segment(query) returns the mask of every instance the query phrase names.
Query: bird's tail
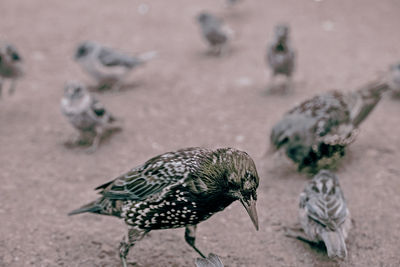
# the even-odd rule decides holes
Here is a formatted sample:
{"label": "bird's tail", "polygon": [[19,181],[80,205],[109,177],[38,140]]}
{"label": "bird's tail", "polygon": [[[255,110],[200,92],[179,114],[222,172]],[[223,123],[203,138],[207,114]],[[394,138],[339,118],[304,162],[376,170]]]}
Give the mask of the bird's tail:
{"label": "bird's tail", "polygon": [[209,258],[197,258],[195,261],[195,263],[196,267],[222,267],[224,266],[222,262],[216,254],[210,253],[208,257]]}
{"label": "bird's tail", "polygon": [[92,213],[101,213],[102,207],[99,203],[97,199],[96,201],[91,202],[83,206],[68,213],[69,216],[78,214],[83,213],[89,212]]}
{"label": "bird's tail", "polygon": [[69,216],[87,212],[92,213],[119,217],[121,216],[122,208],[122,202],[118,200],[112,200],[105,198],[100,198],[83,206],[68,213]]}
{"label": "bird's tail", "polygon": [[327,249],[328,256],[331,258],[335,258],[336,257],[340,259],[345,259],[347,255],[347,251],[345,241],[343,236],[340,230],[336,230],[338,231],[324,231],[321,235]]}
{"label": "bird's tail", "polygon": [[351,109],[351,117],[353,125],[357,126],[367,118],[367,117],[380,101],[382,97],[383,93],[389,90],[389,86],[386,80],[381,78],[377,80],[369,83],[354,92],[351,96],[354,100],[353,101],[354,103]]}
{"label": "bird's tail", "polygon": [[145,52],[138,55],[135,58],[137,62],[135,63],[139,64],[143,64],[157,57],[158,55],[158,51],[148,51],[150,52]]}

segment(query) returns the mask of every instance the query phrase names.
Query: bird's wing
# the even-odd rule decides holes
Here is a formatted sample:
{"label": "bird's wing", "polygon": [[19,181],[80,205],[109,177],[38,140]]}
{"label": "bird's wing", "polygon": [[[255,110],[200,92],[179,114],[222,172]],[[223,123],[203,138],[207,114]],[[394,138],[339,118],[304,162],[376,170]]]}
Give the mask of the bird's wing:
{"label": "bird's wing", "polygon": [[184,181],[196,166],[198,162],[195,155],[203,150],[199,148],[193,148],[175,152],[171,152],[160,155],[153,158],[112,181],[97,187],[96,190],[101,189],[101,193],[105,198],[112,199],[118,199],[123,200],[127,199],[132,200],[141,200],[158,193],[170,186]]}
{"label": "bird's wing", "polygon": [[116,66],[124,66],[131,67],[131,66],[134,62],[133,63],[133,58],[129,56],[113,50],[107,47],[102,47],[100,51],[99,50],[98,58],[101,63],[102,64],[109,67]]}
{"label": "bird's wing", "polygon": [[222,262],[217,255],[210,253],[208,257],[209,258],[197,258],[195,261],[195,263],[196,267],[222,267],[224,266]]}
{"label": "bird's wing", "polygon": [[339,194],[335,194],[328,197],[313,197],[309,198],[305,206],[308,217],[325,227],[331,230],[335,230],[345,221],[347,214],[347,207],[340,191]]}
{"label": "bird's wing", "polygon": [[103,122],[112,122],[116,120],[112,115],[112,114],[107,111],[102,103],[97,100],[97,99],[93,97],[91,101],[92,101],[90,105],[90,109],[92,112],[93,119],[98,120],[96,121],[100,120]]}

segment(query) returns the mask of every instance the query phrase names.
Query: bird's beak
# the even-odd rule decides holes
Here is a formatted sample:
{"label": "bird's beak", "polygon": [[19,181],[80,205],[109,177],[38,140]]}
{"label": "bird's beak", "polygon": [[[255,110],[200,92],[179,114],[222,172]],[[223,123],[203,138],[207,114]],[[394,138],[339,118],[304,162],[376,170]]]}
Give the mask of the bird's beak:
{"label": "bird's beak", "polygon": [[258,219],[256,207],[256,202],[255,200],[251,198],[249,201],[246,201],[242,199],[240,199],[240,201],[246,210],[250,217],[257,231],[259,230]]}

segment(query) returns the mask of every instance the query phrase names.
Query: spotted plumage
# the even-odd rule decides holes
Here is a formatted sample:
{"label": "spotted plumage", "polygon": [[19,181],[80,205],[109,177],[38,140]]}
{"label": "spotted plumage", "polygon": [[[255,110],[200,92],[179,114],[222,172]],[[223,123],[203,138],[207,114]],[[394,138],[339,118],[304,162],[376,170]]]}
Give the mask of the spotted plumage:
{"label": "spotted plumage", "polygon": [[98,43],[90,41],[85,41],[78,45],[76,50],[75,59],[90,76],[95,79],[99,86],[103,87],[106,86],[113,86],[113,88],[117,89],[121,86],[123,81],[132,70],[148,61],[156,56],[157,53],[154,51],[145,53],[135,56],[128,55]]}
{"label": "spotted plumage", "polygon": [[10,79],[11,82],[9,90],[9,94],[13,94],[15,90],[16,84],[16,80],[21,77],[23,73],[22,70],[22,59],[19,53],[15,47],[9,43],[1,42],[0,45],[0,98],[2,94],[2,87],[4,79]]}
{"label": "spotted plumage", "polygon": [[69,214],[88,212],[115,216],[124,219],[129,228],[128,239],[121,243],[120,252],[122,263],[125,264],[125,259],[130,247],[147,233],[152,230],[186,227],[185,236],[186,240],[201,256],[205,256],[195,247],[195,239],[196,225],[205,220],[217,212],[221,211],[235,201],[240,200],[258,230],[258,222],[255,204],[257,197],[256,190],[258,186],[259,180],[254,162],[247,153],[231,148],[212,150],[201,148],[188,148],[157,156],[115,179],[96,188],[100,191],[101,197],[94,201]]}
{"label": "spotted plumage", "polygon": [[317,243],[322,242],[325,244],[327,251],[329,257],[344,259],[347,255],[347,250],[345,242],[351,227],[351,222],[350,213],[347,207],[337,176],[328,170],[321,170],[306,186],[304,190],[300,195],[299,213],[299,217],[302,229],[296,233],[292,230],[288,232],[290,236],[295,237],[310,242]]}
{"label": "spotted plumage", "polygon": [[216,55],[221,55],[222,51],[227,44],[229,40],[233,33],[227,26],[223,24],[222,20],[214,15],[207,12],[203,12],[197,16],[198,23],[199,23],[201,28],[202,34],[204,38],[208,43],[211,49],[210,52]]}
{"label": "spotted plumage", "polygon": [[88,151],[89,152],[95,151],[105,130],[117,129],[121,127],[116,124],[116,120],[97,99],[92,96],[87,89],[84,84],[73,81],[67,83],[64,88],[64,95],[61,101],[61,111],[68,119],[73,126],[79,131],[80,135],[77,142],[81,142],[88,138],[92,139],[92,145]]}
{"label": "spotted plumage", "polygon": [[276,149],[281,150],[298,166],[299,171],[305,168],[312,173],[316,173],[319,169],[333,167],[337,159],[344,156],[346,146],[354,141],[357,134],[359,125],[370,113],[381,99],[382,93],[386,91],[388,87],[386,83],[382,81],[376,81],[368,84],[360,89],[348,94],[344,94],[338,91],[333,91],[322,94],[305,101],[291,110],[274,126],[270,136],[271,145]]}
{"label": "spotted plumage", "polygon": [[295,69],[295,63],[296,55],[294,50],[291,45],[289,36],[290,30],[288,25],[284,24],[279,24],[275,26],[274,32],[274,36],[272,40],[269,44],[267,48],[266,61],[271,70],[272,76],[271,84],[273,84],[274,78],[278,75],[284,75],[287,79],[290,86],[292,75]]}

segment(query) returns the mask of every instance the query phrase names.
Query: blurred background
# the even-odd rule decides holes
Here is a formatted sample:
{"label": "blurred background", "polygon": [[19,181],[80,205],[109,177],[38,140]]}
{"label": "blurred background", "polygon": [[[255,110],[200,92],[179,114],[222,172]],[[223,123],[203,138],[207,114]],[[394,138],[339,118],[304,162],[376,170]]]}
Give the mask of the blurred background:
{"label": "blurred background", "polygon": [[[3,93],[0,105],[0,266],[120,266],[116,248],[126,228],[123,222],[113,218],[91,215],[67,218],[68,211],[95,198],[94,188],[152,157],[165,152],[191,146],[215,148],[228,146],[247,151],[255,160],[261,179],[258,208],[261,231],[256,232],[240,204],[236,203],[198,226],[197,244],[203,251],[217,253],[227,266],[337,266],[323,252],[299,241],[284,237],[282,227],[297,223],[298,197],[307,178],[297,173],[294,168],[283,167],[263,155],[268,148],[270,130],[288,109],[313,95],[333,89],[348,91],[355,89],[400,59],[400,2],[395,0],[322,0],[242,1],[228,8],[223,0],[186,1],[182,0],[156,1],[105,1],[1,0],[0,5],[0,38],[16,45],[24,61],[24,77],[19,81],[14,96]],[[363,125],[358,139],[351,146],[337,173],[355,223],[347,243],[349,256],[340,266],[398,266],[400,262],[398,250],[400,235],[400,143],[397,136],[400,131],[400,104],[398,99],[385,98]],[[132,54],[154,50],[158,51],[158,57],[132,73],[126,80],[127,85],[119,91],[98,92],[96,96],[123,124],[123,130],[104,141],[94,154],[87,154],[81,149],[69,149],[63,144],[77,133],[60,112],[60,101],[66,80],[79,80],[89,85],[93,82],[74,60],[75,47],[84,40],[93,40]],[[134,247],[128,257],[131,266],[192,266],[196,254],[184,241],[182,229],[153,232]],[[296,71],[293,78],[293,91],[286,95],[266,95],[270,72],[265,63],[266,48],[273,35],[273,27],[282,21],[291,26],[291,40],[297,54]],[[195,16],[205,10],[217,15],[235,32],[227,53],[218,58],[206,54],[207,45],[202,38]]]}

